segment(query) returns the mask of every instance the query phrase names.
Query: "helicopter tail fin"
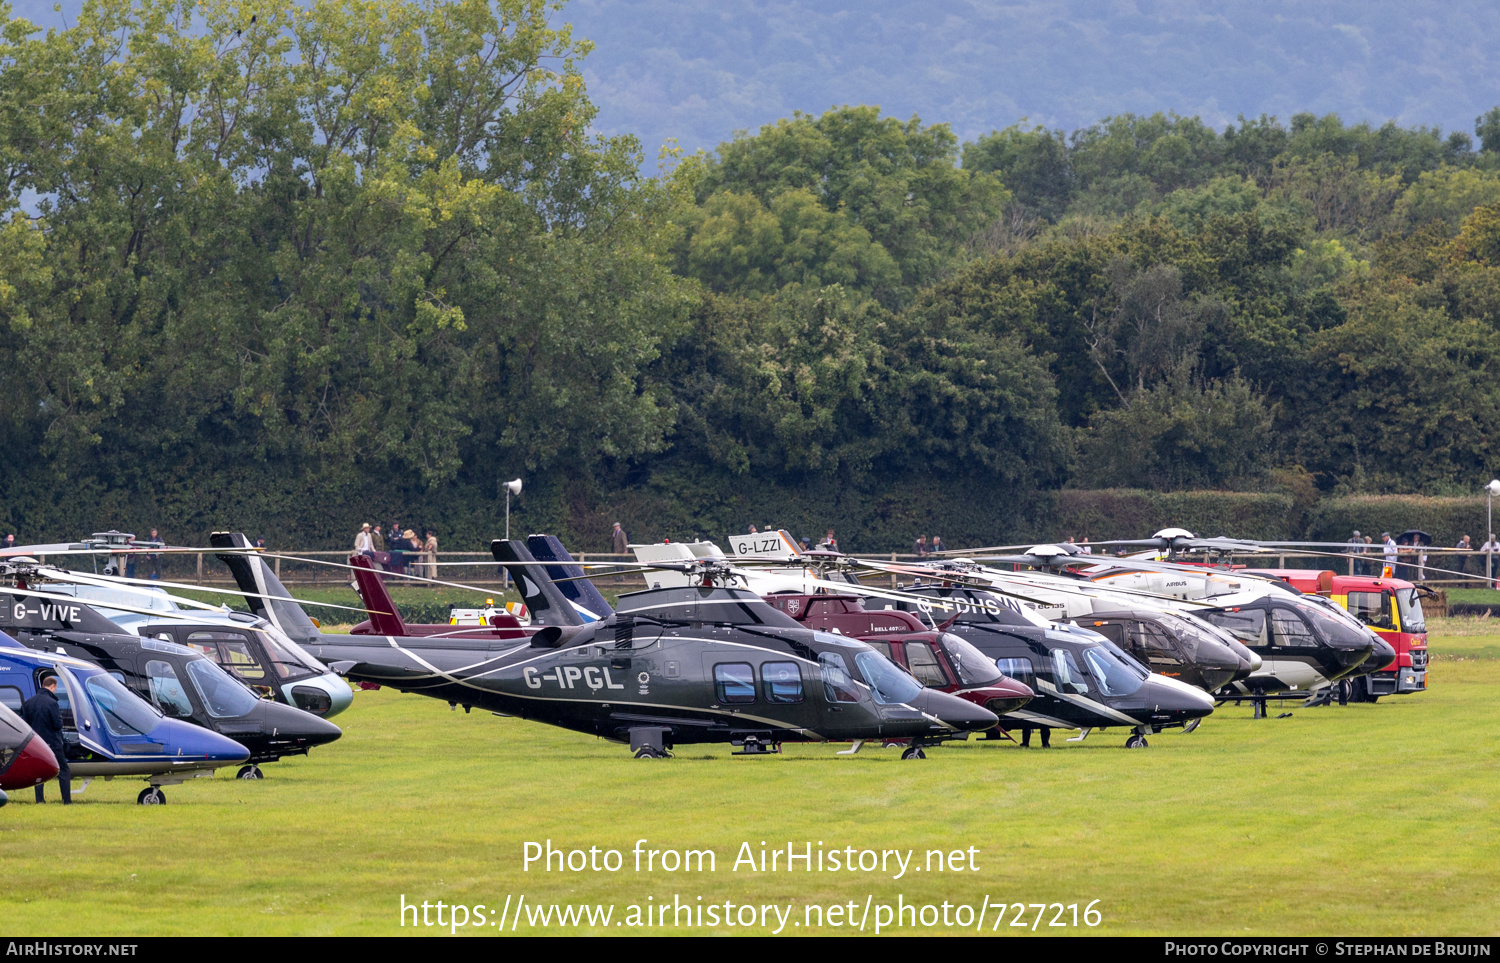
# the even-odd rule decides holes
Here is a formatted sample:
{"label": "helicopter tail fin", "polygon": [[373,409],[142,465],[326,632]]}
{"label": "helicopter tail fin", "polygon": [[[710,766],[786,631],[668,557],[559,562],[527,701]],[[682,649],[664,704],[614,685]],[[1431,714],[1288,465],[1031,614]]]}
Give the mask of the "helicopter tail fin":
{"label": "helicopter tail fin", "polygon": [[387,636],[406,636],[408,631],[399,611],[376,570],[371,559],[363,555],[351,555],[347,561],[352,568],[357,590],[368,613],[373,634]]}
{"label": "helicopter tail fin", "polygon": [[584,572],[574,561],[571,555],[556,537],[548,534],[533,534],[526,539],[527,548],[538,561],[547,562],[557,561],[565,564],[547,567],[543,570],[550,579],[568,579],[555,582],[557,588],[579,612],[585,621],[595,621],[607,618],[614,611],[592,582],[584,578]]}
{"label": "helicopter tail fin", "polygon": [[[246,599],[252,611],[278,627],[289,637],[299,643],[317,643],[322,635],[300,606],[295,603],[252,596]],[[240,590],[244,592],[287,597],[291,596],[264,560],[252,554],[236,553],[216,556],[229,567]],[[214,548],[229,549],[248,549],[254,547],[243,533],[216,532],[211,535],[210,543]]]}
{"label": "helicopter tail fin", "polygon": [[581,626],[588,622],[547,573],[548,566],[536,565],[537,560],[523,541],[496,539],[491,545],[494,558],[504,566],[521,593],[530,615],[532,626]]}

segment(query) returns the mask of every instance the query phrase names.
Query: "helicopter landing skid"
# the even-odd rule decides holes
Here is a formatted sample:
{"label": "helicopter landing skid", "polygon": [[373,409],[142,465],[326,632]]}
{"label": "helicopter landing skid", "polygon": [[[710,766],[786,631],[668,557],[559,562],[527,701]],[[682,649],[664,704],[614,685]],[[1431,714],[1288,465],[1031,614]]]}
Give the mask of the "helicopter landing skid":
{"label": "helicopter landing skid", "polygon": [[770,738],[754,735],[747,735],[740,739],[732,739],[731,744],[741,748],[731,755],[752,756],[781,753],[781,742],[774,741]]}
{"label": "helicopter landing skid", "polygon": [[665,758],[669,756],[665,738],[671,731],[668,727],[642,726],[629,729],[629,746],[635,758]]}

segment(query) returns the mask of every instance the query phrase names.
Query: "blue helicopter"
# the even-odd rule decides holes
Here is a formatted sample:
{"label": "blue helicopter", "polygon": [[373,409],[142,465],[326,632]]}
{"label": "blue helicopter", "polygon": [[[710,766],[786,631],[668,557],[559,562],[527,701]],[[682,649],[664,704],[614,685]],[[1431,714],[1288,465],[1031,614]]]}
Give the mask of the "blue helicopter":
{"label": "blue helicopter", "polygon": [[238,742],[187,721],[168,718],[158,709],[134,694],[103,668],[68,656],[27,649],[6,634],[0,632],[0,703],[13,707],[36,694],[40,681],[49,674],[58,677],[57,697],[62,711],[67,758],[72,774],[85,780],[79,791],[94,777],[139,776],[150,783],[136,798],[139,804],[162,804],[167,800],[161,786],[181,783],[189,779],[212,774],[216,768],[245,763],[250,752]]}

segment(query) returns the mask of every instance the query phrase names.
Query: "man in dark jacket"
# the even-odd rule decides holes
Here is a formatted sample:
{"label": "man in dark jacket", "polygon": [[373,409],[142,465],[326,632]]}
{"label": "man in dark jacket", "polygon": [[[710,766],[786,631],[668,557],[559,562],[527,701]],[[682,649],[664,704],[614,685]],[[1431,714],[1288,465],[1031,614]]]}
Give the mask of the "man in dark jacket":
{"label": "man in dark jacket", "polygon": [[[63,804],[71,804],[70,773],[65,752],[62,715],[56,693],[58,678],[54,675],[48,675],[42,679],[38,693],[24,702],[19,714],[53,752],[59,766],[58,780]],[[44,784],[36,784],[35,789],[36,803],[44,803]]]}

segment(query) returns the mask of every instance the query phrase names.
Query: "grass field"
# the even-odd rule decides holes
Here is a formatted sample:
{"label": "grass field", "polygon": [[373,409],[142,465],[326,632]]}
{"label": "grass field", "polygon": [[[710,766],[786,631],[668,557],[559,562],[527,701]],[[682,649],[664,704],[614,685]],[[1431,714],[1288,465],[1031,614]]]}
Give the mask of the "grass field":
{"label": "grass field", "polygon": [[[386,691],[362,692],[339,721],[346,736],[310,757],[270,766],[262,783],[220,778],[167,788],[168,806],[135,806],[141,782],[94,782],[73,808],[34,805],[20,792],[0,814],[0,914],[7,934],[388,934],[437,932],[399,925],[398,900],[503,906],[508,895],[534,903],[612,903],[617,923],[634,903],[793,904],[785,932],[800,932],[806,904],[954,903],[1096,904],[1103,922],[1089,933],[1495,935],[1500,929],[1500,749],[1500,635],[1476,620],[1434,621],[1430,692],[1358,706],[1305,709],[1288,703],[1292,718],[1252,721],[1249,706],[1218,710],[1196,733],[1157,735],[1146,750],[1124,750],[1124,731],[1096,733],[1083,743],[1024,750],[1008,743],[972,742],[930,751],[926,761],[900,761],[892,749],[839,758],[832,746],[790,746],[780,758],[731,758],[726,749],[686,748],[674,760],[638,761],[612,743]],[[759,844],[913,850],[975,848],[978,871],[811,873],[732,871],[741,842]],[[618,849],[625,855],[620,872],[522,872],[523,843],[551,839],[556,847]],[[713,849],[715,872],[633,872],[631,850],[639,838],[658,849]],[[609,933],[704,932],[672,925],[661,929],[610,926]],[[1000,933],[1025,934],[1011,909]],[[828,919],[820,933],[850,933]]]}

